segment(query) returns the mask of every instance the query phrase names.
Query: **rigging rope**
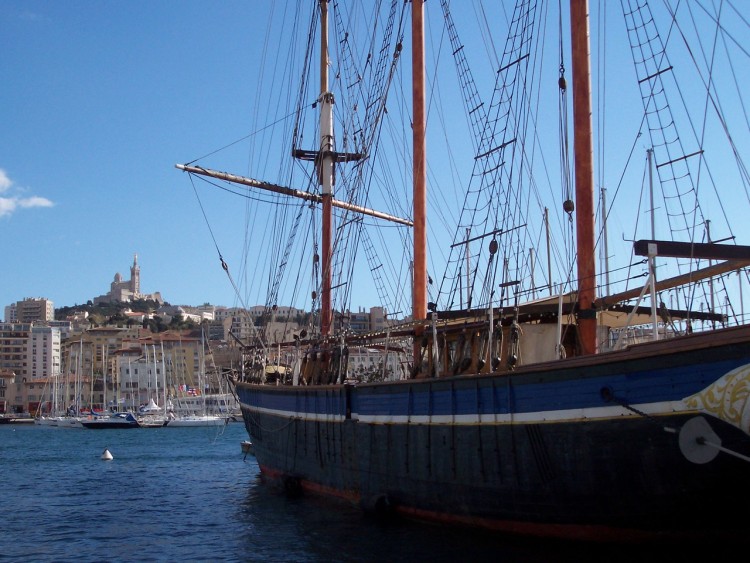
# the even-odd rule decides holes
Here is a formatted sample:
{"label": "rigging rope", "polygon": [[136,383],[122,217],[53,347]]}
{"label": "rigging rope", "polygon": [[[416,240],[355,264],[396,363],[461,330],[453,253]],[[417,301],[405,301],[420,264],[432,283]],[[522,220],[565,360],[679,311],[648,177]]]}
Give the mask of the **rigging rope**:
{"label": "rigging rope", "polygon": [[[210,224],[199,196],[193,180],[193,174],[189,174],[191,180],[191,184],[200,208],[212,239],[218,255],[222,269],[224,270],[235,292],[236,296],[240,302],[250,322],[251,327],[257,335],[257,331],[256,328],[248,312],[249,310],[247,306],[244,302],[238,288],[233,279],[228,266],[222,255]],[[266,348],[261,338],[260,343],[265,356],[266,352]]]}
{"label": "rigging rope", "polygon": [[[475,122],[474,133],[480,137],[470,184],[466,190],[464,203],[454,236],[447,266],[438,290],[438,300],[443,296],[448,300],[443,307],[451,309],[462,282],[460,275],[469,254],[473,262],[470,273],[472,286],[477,279],[484,280],[482,294],[472,303],[482,308],[488,301],[491,290],[486,283],[492,278],[482,258],[486,250],[480,245],[461,244],[467,230],[475,236],[492,231],[510,231],[500,242],[504,246],[506,255],[524,247],[524,233],[509,230],[508,226],[526,223],[523,218],[528,212],[528,201],[522,200],[523,169],[531,163],[525,153],[524,146],[532,119],[530,98],[533,73],[527,73],[536,61],[535,38],[540,27],[539,8],[535,1],[519,1],[515,8],[490,103],[480,123]],[[446,2],[442,2],[447,21],[466,109],[480,115],[484,112],[473,89],[473,80],[462,55],[463,51],[453,28]]]}
{"label": "rigging rope", "polygon": [[[640,85],[644,111],[656,163],[656,169],[670,233],[675,237],[690,240],[711,240],[708,229],[710,221],[704,215],[698,199],[699,186],[704,175],[716,197],[717,205],[730,235],[724,239],[734,239],[732,228],[718,193],[718,188],[704,151],[710,109],[718,118],[722,130],[734,152],[746,197],[750,200],[747,171],[729,131],[729,123],[723,112],[714,77],[719,38],[725,41],[728,34],[721,24],[723,3],[714,6],[716,13],[711,15],[704,6],[700,6],[715,23],[715,32],[710,35],[697,23],[690,3],[684,3],[700,46],[697,52],[688,46],[687,31],[677,18],[677,6],[665,5],[671,19],[666,42],[662,41],[649,5],[631,0],[621,0],[631,42],[631,50]],[[674,30],[687,48],[688,60],[692,62],[703,86],[704,94],[702,112],[697,126],[693,120],[686,97],[675,81],[674,85],[692,137],[698,147],[689,151],[685,149],[677,128],[677,121],[668,101],[666,78],[672,78],[675,71],[668,58],[666,47]],[[699,261],[679,259],[675,262],[679,271],[692,270],[700,265]],[[702,284],[706,306],[710,308],[714,298],[713,289]],[[692,303],[700,287],[692,284],[686,302]],[[710,41],[709,48],[702,45],[707,37]],[[697,59],[697,54],[702,57],[702,66]],[[682,223],[676,224],[679,218],[685,219]]]}
{"label": "rigging rope", "polygon": [[[346,28],[342,17],[343,9],[337,1],[333,3],[335,31],[339,41],[334,42],[341,54],[335,59],[340,62],[335,74],[338,90],[348,94],[341,99],[341,135],[344,141],[344,150],[350,149],[362,154],[363,158],[353,166],[353,174],[348,174],[342,165],[337,165],[336,172],[339,186],[343,187],[345,200],[354,204],[369,206],[369,190],[373,179],[376,148],[386,107],[386,97],[400,57],[405,25],[406,6],[401,6],[400,17],[397,8],[401,3],[396,0],[391,0],[384,26],[380,47],[374,55],[375,28],[368,30],[371,34],[370,46],[363,67],[357,66],[353,40],[354,34]],[[334,242],[333,285],[337,290],[333,300],[335,307],[342,311],[349,310],[353,285],[351,283],[365,223],[348,211],[343,211],[338,222]],[[393,203],[401,198],[391,197]]]}

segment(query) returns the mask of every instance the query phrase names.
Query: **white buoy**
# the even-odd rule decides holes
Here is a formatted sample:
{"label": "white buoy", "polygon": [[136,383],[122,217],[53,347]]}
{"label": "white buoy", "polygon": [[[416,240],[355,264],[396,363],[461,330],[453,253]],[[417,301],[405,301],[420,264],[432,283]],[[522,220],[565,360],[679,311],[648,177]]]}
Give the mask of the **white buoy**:
{"label": "white buoy", "polygon": [[113,457],[108,448],[105,448],[101,456],[101,459],[104,460],[113,460]]}

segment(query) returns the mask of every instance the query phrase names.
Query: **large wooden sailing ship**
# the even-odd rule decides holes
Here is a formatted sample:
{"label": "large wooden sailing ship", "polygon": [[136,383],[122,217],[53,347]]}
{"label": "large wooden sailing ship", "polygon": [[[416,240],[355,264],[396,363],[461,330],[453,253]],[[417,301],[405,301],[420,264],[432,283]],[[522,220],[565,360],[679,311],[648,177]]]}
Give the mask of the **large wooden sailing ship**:
{"label": "large wooden sailing ship", "polygon": [[[461,307],[450,309],[428,302],[427,245],[427,184],[423,1],[411,2],[413,219],[373,210],[351,194],[340,201],[333,196],[337,168],[374,158],[374,149],[338,151],[334,142],[333,94],[329,89],[328,0],[321,0],[316,13],[321,28],[318,149],[311,151],[294,150],[294,157],[313,161],[320,192],[300,190],[189,165],[177,165],[181,170],[308,201],[322,208],[319,325],[277,345],[294,358],[286,370],[273,370],[273,351],[262,335],[244,343],[248,361],[233,381],[262,474],[293,493],[312,492],[350,500],[374,511],[526,534],[605,540],[716,536],[737,537],[748,529],[746,478],[750,460],[750,326],[741,325],[698,331],[692,325],[724,323],[727,316],[714,310],[690,311],[657,303],[660,292],[730,272],[742,272],[750,263],[749,248],[710,242],[639,240],[633,250],[649,264],[644,286],[597,297],[596,246],[589,55],[588,2],[570,1],[575,147],[575,200],[566,200],[565,210],[576,222],[578,288],[525,302],[504,298],[518,282],[505,275],[489,284],[482,297],[467,293]],[[332,299],[335,246],[332,208],[406,226],[413,230],[413,310],[409,321],[362,334],[337,330]],[[456,263],[469,264],[469,242],[483,244],[488,272],[497,270],[500,258],[498,239],[519,227],[505,222],[514,213],[505,209],[489,231],[468,230],[464,220],[451,248]],[[541,6],[521,0],[513,14],[509,43],[498,76],[529,56],[530,37]],[[501,171],[514,156],[502,152],[517,141],[510,126],[506,141],[492,144],[485,135],[475,149],[475,167],[501,173],[482,182],[489,188],[509,179]],[[381,352],[384,377],[365,382],[348,368],[348,353],[356,346]],[[657,281],[655,263],[668,257],[704,260],[703,267]],[[387,377],[387,355],[402,354],[408,367],[403,377]],[[480,278],[478,266],[468,266],[447,283],[462,290],[462,279]],[[630,344],[626,327],[636,326],[645,342]],[[398,58],[404,46],[397,37],[388,45]],[[484,201],[490,208],[498,191]],[[479,117],[481,104],[469,110]],[[640,306],[650,296],[651,307]],[[673,329],[682,319],[684,330]]]}

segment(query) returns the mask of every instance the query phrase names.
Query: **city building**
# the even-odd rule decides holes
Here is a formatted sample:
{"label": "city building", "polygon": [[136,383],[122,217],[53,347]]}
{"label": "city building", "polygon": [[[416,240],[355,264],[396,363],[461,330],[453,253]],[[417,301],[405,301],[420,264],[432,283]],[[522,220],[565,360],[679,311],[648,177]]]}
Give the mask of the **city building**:
{"label": "city building", "polygon": [[9,395],[9,389],[13,386],[15,379],[15,373],[9,370],[0,368],[0,414],[5,414],[13,412],[11,408],[12,403],[9,403],[8,399]]}
{"label": "city building", "polygon": [[[196,386],[202,367],[202,361],[204,352],[202,340],[185,332],[178,332],[168,331],[166,332],[144,335],[135,341],[125,342],[123,348],[127,343],[132,351],[138,346],[141,356],[166,364],[166,374],[169,384],[182,384]],[[123,359],[120,359],[119,371],[121,371]]]}
{"label": "city building", "polygon": [[16,384],[31,379],[32,375],[30,351],[31,347],[31,339],[32,323],[0,323],[0,371],[14,372]]}
{"label": "city building", "polygon": [[14,303],[5,307],[5,323],[29,323],[39,321],[54,321],[54,305],[53,301],[43,298],[25,298],[24,300]]}
{"label": "city building", "polygon": [[140,356],[136,358],[128,357],[126,362],[122,362],[119,367],[119,395],[118,400],[126,409],[133,410],[147,405],[152,401],[158,405],[164,405],[166,393],[165,365],[163,361],[144,356]]}
{"label": "city building", "polygon": [[36,414],[41,404],[42,412],[48,413],[52,402],[52,394],[57,390],[61,404],[85,406],[102,404],[106,395],[113,393],[114,385],[111,374],[115,365],[115,353],[121,349],[124,339],[139,338],[141,327],[129,328],[103,327],[73,333],[69,322],[54,321],[49,323],[0,323],[0,372],[14,375],[13,382],[6,386],[0,399],[11,412]]}
{"label": "city building", "polygon": [[124,343],[122,350],[117,353],[118,359],[116,369],[120,401],[129,408],[136,407],[149,403],[152,399],[157,404],[163,407],[165,395],[170,401],[177,401],[181,398],[200,395],[227,393],[227,388],[221,388],[221,381],[213,362],[213,357],[204,340],[179,332],[164,332],[150,335]]}
{"label": "city building", "polygon": [[208,323],[208,337],[210,341],[226,343],[227,337],[227,331],[225,331],[224,321],[214,320]]}
{"label": "city building", "polygon": [[214,317],[213,307],[209,306],[193,307],[177,305],[162,305],[157,309],[156,314],[160,317],[168,324],[172,319],[179,316],[185,321],[190,320],[199,325],[204,321],[213,321]]}
{"label": "city building", "polygon": [[12,409],[14,413],[23,413],[35,416],[42,415],[60,415],[66,413],[75,413],[77,409],[82,410],[88,408],[92,394],[91,381],[89,377],[77,377],[60,375],[40,378],[25,382],[16,382],[16,394]]}
{"label": "city building", "polygon": [[[233,345],[238,342],[249,343],[258,333],[254,318],[245,309],[239,308],[223,309],[220,313],[217,308],[217,319],[222,320],[225,331],[225,336],[224,340]],[[256,316],[256,320],[260,317]]]}
{"label": "city building", "polygon": [[[109,326],[90,328],[75,336],[69,342],[69,350],[74,357],[80,352],[80,368],[83,373],[100,377],[105,373],[113,373],[116,366],[116,352],[121,349],[125,343],[140,338],[145,331],[139,324],[128,327],[119,327]],[[69,366],[74,369],[75,362],[69,362]]]}
{"label": "city building", "polygon": [[264,331],[266,342],[270,344],[274,344],[292,341],[294,334],[300,330],[298,323],[291,321],[287,321],[285,322],[268,322],[264,328]]}
{"label": "city building", "polygon": [[364,308],[360,308],[357,312],[348,311],[342,315],[338,315],[339,322],[350,331],[356,333],[361,333],[376,332],[385,330],[388,324],[387,313],[383,307],[372,307],[367,312]]}
{"label": "city building", "polygon": [[51,376],[55,376],[61,373],[62,358],[61,349],[61,330],[57,327],[32,325],[30,338],[31,338],[30,348],[31,356],[31,379],[47,378]]}

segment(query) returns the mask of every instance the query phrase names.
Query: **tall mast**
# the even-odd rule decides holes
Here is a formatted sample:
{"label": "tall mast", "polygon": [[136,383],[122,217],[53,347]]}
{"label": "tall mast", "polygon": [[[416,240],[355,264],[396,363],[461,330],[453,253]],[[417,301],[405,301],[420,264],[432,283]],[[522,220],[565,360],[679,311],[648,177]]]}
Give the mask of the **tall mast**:
{"label": "tall mast", "polygon": [[596,352],[596,340],[597,318],[593,306],[595,299],[594,217],[593,176],[593,154],[591,98],[591,92],[588,9],[588,0],[570,0],[571,39],[573,74],[574,146],[574,161],[576,194],[577,256],[579,287],[578,292],[578,329],[583,354],[592,354]]}
{"label": "tall mast", "polygon": [[414,257],[413,321],[426,320],[427,312],[427,269],[426,200],[425,94],[424,31],[424,0],[412,0],[412,80],[413,102],[413,159]]}
{"label": "tall mast", "polygon": [[165,418],[167,415],[167,404],[168,394],[167,390],[166,365],[163,342],[162,338],[160,343],[161,351],[161,362],[162,372],[163,394],[164,408],[164,412]]}
{"label": "tall mast", "polygon": [[321,336],[328,336],[331,331],[332,312],[331,301],[331,290],[332,222],[333,156],[333,111],[332,107],[334,102],[333,94],[328,90],[328,17],[327,6],[328,0],[320,0],[321,16],[320,79],[320,86],[321,92],[319,100],[321,109],[320,118],[320,141],[318,170],[320,183],[322,187],[322,239]]}

